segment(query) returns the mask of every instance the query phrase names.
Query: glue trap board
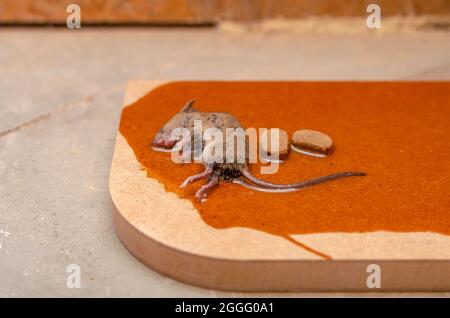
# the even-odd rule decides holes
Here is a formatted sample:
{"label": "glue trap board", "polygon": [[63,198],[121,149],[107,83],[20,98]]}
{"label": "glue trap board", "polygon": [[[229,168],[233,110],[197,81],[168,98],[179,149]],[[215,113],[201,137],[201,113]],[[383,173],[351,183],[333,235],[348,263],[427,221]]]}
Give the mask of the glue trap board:
{"label": "glue trap board", "polygon": [[[444,82],[207,82],[132,81],[128,84],[109,177],[109,186],[114,208],[113,219],[116,232],[123,244],[135,257],[154,270],[185,283],[219,290],[244,291],[450,291],[450,82]],[[323,159],[290,151],[287,159],[279,165],[276,173],[262,175],[259,170],[268,163],[249,164],[250,170],[257,177],[273,183],[287,183],[303,181],[343,171],[362,171],[367,175],[339,179],[287,193],[266,193],[221,180],[201,203],[194,198],[197,190],[207,181],[199,180],[182,189],[178,186],[188,177],[202,172],[206,167],[198,163],[174,163],[170,153],[155,151],[151,146],[153,138],[161,129],[192,98],[197,112],[227,112],[237,118],[244,128],[281,128],[290,138],[298,129],[310,129],[325,133],[333,139],[333,151]]]}

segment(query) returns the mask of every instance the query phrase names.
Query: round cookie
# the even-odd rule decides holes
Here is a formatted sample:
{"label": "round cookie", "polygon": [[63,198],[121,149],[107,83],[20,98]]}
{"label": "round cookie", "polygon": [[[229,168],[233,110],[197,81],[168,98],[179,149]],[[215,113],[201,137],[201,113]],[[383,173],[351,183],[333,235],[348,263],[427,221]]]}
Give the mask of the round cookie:
{"label": "round cookie", "polygon": [[302,151],[325,155],[330,154],[333,144],[332,139],[326,134],[318,131],[310,130],[298,130],[293,133],[292,139],[292,144],[298,149]]}

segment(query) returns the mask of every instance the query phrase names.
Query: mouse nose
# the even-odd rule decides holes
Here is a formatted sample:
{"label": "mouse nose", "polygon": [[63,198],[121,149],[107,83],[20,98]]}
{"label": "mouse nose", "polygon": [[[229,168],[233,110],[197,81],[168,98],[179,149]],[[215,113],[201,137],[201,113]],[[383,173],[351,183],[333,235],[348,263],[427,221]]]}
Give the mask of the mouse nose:
{"label": "mouse nose", "polygon": [[164,139],[162,137],[158,136],[157,136],[153,139],[152,144],[154,146],[160,146],[158,147],[164,146]]}

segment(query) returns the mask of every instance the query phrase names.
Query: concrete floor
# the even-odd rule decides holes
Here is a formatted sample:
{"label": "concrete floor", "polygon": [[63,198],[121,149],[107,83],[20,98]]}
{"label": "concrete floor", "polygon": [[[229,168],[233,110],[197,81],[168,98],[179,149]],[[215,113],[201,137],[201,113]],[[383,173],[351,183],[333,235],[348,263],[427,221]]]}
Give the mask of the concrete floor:
{"label": "concrete floor", "polygon": [[[425,31],[407,33],[365,34],[272,32],[213,29],[84,29],[77,31],[62,29],[19,29],[7,28],[0,31],[0,297],[23,296],[27,297],[72,296],[172,296],[238,296],[243,294],[217,292],[189,286],[164,277],[148,269],[127,253],[114,234],[111,221],[111,205],[108,190],[108,175],[125,85],[129,79],[196,79],[375,80],[450,80],[450,33]],[[66,267],[73,262],[81,267],[82,278],[80,290],[66,287]],[[298,296],[307,294],[281,294],[285,296]]]}

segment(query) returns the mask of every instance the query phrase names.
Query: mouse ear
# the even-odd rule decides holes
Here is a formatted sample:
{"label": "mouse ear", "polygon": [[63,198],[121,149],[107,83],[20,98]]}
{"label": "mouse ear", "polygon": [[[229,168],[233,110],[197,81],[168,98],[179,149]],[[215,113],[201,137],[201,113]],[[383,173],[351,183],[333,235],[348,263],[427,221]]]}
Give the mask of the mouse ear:
{"label": "mouse ear", "polygon": [[195,101],[195,97],[194,99],[189,100],[183,107],[180,112],[186,112],[184,113],[190,112],[194,112],[198,111],[191,106],[193,105]]}

